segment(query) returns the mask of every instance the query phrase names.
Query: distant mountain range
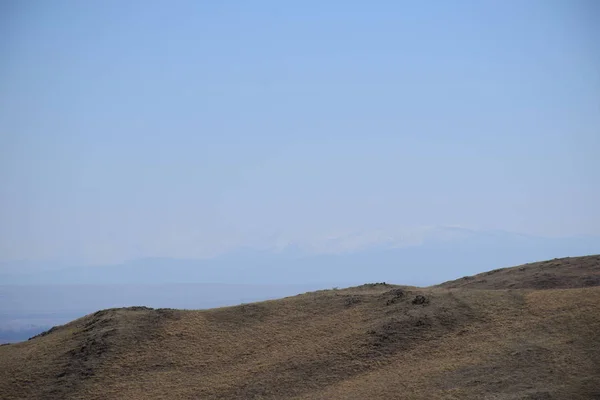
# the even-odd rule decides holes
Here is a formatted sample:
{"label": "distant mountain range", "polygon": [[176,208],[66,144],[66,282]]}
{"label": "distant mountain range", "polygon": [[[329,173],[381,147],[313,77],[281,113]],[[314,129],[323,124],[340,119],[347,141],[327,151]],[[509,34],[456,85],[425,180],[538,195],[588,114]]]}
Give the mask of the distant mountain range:
{"label": "distant mountain range", "polygon": [[[290,242],[260,249],[242,248],[208,259],[151,258],[128,261],[121,264],[89,267],[71,267],[40,270],[30,266],[22,272],[4,273],[0,278],[1,284],[157,284],[180,283],[271,284],[329,284],[346,285],[382,281],[418,285],[427,285],[484,270],[515,265],[537,260],[600,253],[600,237],[588,236],[549,238],[524,235],[500,231],[480,231],[454,227],[431,228],[412,241],[377,232],[351,233],[311,244]],[[16,269],[2,267],[3,272]]]}

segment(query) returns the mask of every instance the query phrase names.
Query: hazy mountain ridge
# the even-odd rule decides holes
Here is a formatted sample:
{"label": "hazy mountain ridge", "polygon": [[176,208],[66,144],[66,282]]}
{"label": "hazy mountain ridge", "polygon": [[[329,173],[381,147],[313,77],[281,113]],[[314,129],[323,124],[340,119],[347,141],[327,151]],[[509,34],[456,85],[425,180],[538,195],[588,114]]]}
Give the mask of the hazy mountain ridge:
{"label": "hazy mountain ridge", "polygon": [[[476,273],[484,266],[489,270],[538,260],[598,253],[600,249],[600,237],[588,236],[557,238],[545,238],[498,231],[478,231],[454,227],[429,229],[419,244],[407,245],[380,234],[375,236],[382,240],[370,241],[366,247],[359,246],[348,251],[320,253],[300,243],[290,242],[283,246],[259,249],[248,247],[229,252],[213,258],[194,260],[163,258],[152,258],[129,261],[118,265],[87,267],[75,267],[36,272],[4,274],[1,278],[5,284],[134,284],[187,283],[314,284],[331,283],[345,286],[368,281],[395,281],[422,286],[456,278],[453,271],[459,270],[466,274]],[[358,232],[349,235],[353,237],[367,234]],[[336,241],[344,240],[338,237]]]}

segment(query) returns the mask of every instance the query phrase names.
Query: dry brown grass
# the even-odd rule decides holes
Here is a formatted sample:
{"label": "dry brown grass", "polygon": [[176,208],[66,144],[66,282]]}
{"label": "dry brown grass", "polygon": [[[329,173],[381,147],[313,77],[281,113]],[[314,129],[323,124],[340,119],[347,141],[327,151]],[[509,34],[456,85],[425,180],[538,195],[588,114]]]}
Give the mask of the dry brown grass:
{"label": "dry brown grass", "polygon": [[[315,292],[278,300],[203,311],[155,310],[141,308],[105,310],[70,323],[44,336],[22,343],[0,347],[0,398],[133,399],[546,399],[600,399],[600,287],[543,290],[517,289],[474,290],[442,287],[416,288],[387,285],[365,285],[357,288]],[[580,267],[576,260],[597,273],[598,265],[589,268],[589,258],[570,259],[563,272],[570,282]]]}
{"label": "dry brown grass", "polygon": [[600,286],[600,254],[582,257],[570,257],[527,264],[516,267],[498,269],[486,272],[473,276],[465,277],[438,285],[438,287],[451,288],[490,289],[547,289],[574,288]]}

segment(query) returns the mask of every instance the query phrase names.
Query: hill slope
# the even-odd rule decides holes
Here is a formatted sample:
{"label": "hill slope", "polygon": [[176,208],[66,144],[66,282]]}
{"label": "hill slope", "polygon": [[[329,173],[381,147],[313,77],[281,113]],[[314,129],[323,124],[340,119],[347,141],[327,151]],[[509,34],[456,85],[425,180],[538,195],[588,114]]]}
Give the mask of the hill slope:
{"label": "hill slope", "polygon": [[[519,281],[520,267],[492,274],[502,276],[491,291],[485,287],[491,280],[466,288],[449,283],[429,288],[402,287],[384,284],[374,284],[341,290],[320,291],[279,300],[201,311],[136,308],[104,310],[72,322],[26,342],[0,347],[0,398],[133,399],[163,398],[176,399],[506,399],[600,399],[600,288],[574,279],[585,264],[585,275],[598,275],[597,257],[570,258],[553,272],[559,280],[568,277],[570,289],[531,290],[535,283],[522,283],[525,288],[507,289],[499,283],[506,281],[509,286]],[[546,264],[530,264],[524,268],[534,276],[544,276]],[[479,275],[467,281],[476,282],[484,279]]]}
{"label": "hill slope", "polygon": [[497,269],[469,277],[465,277],[438,285],[438,287],[449,288],[490,289],[548,289],[575,288],[595,286],[600,286],[600,254],[582,257],[570,257],[526,264],[516,267]]}

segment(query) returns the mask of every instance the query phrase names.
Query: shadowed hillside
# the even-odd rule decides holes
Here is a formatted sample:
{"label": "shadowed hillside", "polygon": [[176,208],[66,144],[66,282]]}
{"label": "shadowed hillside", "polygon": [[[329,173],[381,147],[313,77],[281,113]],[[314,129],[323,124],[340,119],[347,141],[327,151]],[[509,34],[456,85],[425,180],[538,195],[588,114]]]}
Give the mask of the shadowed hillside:
{"label": "shadowed hillside", "polygon": [[0,397],[36,399],[146,399],[150,398],[201,399],[588,399],[600,398],[600,323],[600,257],[594,256],[550,261],[495,271],[425,289],[384,284],[371,284],[340,290],[319,291],[272,301],[202,311],[138,308],[102,310],[21,343],[0,347]]}

